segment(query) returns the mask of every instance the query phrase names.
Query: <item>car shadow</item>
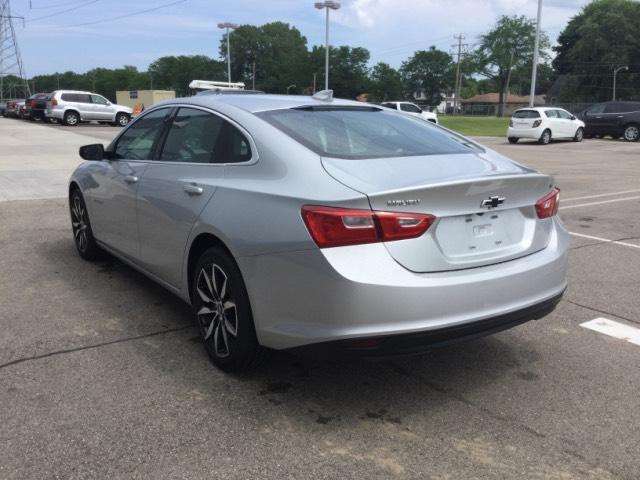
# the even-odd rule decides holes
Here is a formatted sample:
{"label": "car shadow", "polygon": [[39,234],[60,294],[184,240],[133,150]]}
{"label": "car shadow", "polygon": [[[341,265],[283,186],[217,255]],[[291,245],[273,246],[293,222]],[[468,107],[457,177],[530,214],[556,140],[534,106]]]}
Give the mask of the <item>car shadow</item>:
{"label": "car shadow", "polygon": [[[140,346],[136,354],[145,358],[144,363],[168,374],[164,363],[171,363],[172,381],[180,384],[180,389],[189,392],[196,391],[219,409],[225,407],[230,415],[244,415],[247,401],[268,409],[270,415],[307,424],[322,425],[357,421],[380,422],[402,428],[406,418],[418,413],[424,415],[450,401],[473,406],[475,393],[504,382],[504,377],[515,374],[533,380],[537,376],[529,371],[529,365],[541,359],[536,347],[516,333],[510,332],[433,350],[420,356],[386,358],[379,360],[357,359],[330,361],[287,352],[273,352],[269,360],[252,372],[239,375],[226,374],[211,365],[197,333],[189,306],[143,275],[110,255],[93,264],[78,259],[72,240],[66,239],[48,244],[45,254],[59,264],[57,268],[67,265],[66,280],[80,302],[89,302],[102,318],[117,318],[123,333],[132,338],[164,331],[172,333],[157,338],[163,343],[162,357],[158,358],[158,351]],[[243,401],[227,401],[223,407],[216,403],[222,385],[226,395]],[[80,275],[81,270],[89,271],[87,275]],[[113,339],[107,336],[105,344]]]}

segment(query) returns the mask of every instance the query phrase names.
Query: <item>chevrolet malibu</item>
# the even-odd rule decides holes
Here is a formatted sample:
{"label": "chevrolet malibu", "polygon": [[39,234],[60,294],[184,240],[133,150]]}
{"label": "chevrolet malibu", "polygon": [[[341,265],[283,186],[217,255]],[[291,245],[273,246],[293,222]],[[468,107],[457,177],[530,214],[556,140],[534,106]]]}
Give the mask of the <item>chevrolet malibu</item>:
{"label": "chevrolet malibu", "polygon": [[326,93],[312,97],[265,95],[210,95],[167,101],[145,112],[120,133],[110,145],[88,145],[79,150],[85,161],[72,175],[69,187],[69,203],[75,247],[82,258],[92,260],[105,250],[150,277],[191,305],[206,351],[217,366],[226,371],[240,371],[256,365],[270,349],[318,349],[329,353],[348,352],[369,356],[421,352],[427,348],[493,333],[543,316],[552,311],[566,288],[568,234],[557,216],[559,191],[550,177],[519,164],[441,127],[377,106],[335,99]]}

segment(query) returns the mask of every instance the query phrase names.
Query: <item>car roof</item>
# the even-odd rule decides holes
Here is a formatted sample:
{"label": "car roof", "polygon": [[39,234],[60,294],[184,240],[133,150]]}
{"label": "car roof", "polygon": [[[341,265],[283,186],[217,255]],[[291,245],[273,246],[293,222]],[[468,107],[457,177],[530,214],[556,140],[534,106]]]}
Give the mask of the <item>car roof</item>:
{"label": "car roof", "polygon": [[251,95],[241,94],[235,94],[215,95],[211,95],[201,95],[185,98],[178,98],[161,102],[162,105],[167,105],[183,103],[212,108],[223,105],[231,106],[252,113],[258,113],[258,112],[308,106],[376,106],[352,100],[336,99],[329,101],[320,100],[310,96],[292,95],[258,94]]}
{"label": "car roof", "polygon": [[552,106],[545,106],[541,107],[523,107],[516,110],[517,111],[526,111],[528,110],[532,111],[543,112],[547,110],[565,110],[566,112],[566,109],[562,107]]}
{"label": "car roof", "polygon": [[55,93],[72,93],[87,94],[91,94],[93,93],[88,91],[72,90],[66,90],[60,89],[62,90],[56,90]]}

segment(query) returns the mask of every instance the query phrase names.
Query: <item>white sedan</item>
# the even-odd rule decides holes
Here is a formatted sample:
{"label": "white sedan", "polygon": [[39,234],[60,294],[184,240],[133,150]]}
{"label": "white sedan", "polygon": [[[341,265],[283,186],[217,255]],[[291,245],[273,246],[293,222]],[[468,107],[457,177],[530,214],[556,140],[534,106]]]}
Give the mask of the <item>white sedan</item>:
{"label": "white sedan", "polygon": [[582,142],[584,135],[585,123],[564,109],[547,107],[538,107],[536,108],[528,108],[517,110],[513,115],[510,121],[507,136],[510,143],[515,144],[522,138],[527,139],[535,139],[541,144],[547,145],[554,139],[571,139],[577,142]]}
{"label": "white sedan", "polygon": [[402,101],[396,101],[394,102],[385,102],[381,104],[381,106],[392,109],[400,111],[409,115],[418,117],[436,124],[438,124],[438,118],[436,114],[427,110],[424,110],[415,104],[410,102]]}

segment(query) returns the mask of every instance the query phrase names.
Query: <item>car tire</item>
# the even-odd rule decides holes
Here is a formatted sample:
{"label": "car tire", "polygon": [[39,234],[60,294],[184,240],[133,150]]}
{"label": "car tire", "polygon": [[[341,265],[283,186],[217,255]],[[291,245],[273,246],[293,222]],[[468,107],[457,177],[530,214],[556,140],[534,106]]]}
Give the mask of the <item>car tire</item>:
{"label": "car tire", "polygon": [[519,140],[519,138],[515,137],[508,137],[508,140],[510,144],[517,144]]}
{"label": "car tire", "polygon": [[114,125],[122,127],[126,126],[130,121],[130,115],[121,112],[116,115]]}
{"label": "car tire", "polygon": [[635,124],[631,124],[626,126],[624,132],[624,139],[629,142],[636,142],[640,141],[640,126]]}
{"label": "car tire", "polygon": [[67,126],[75,126],[79,125],[80,121],[80,116],[77,112],[73,111],[69,111],[64,114],[63,120],[63,124]]}
{"label": "car tire", "polygon": [[69,204],[74,242],[77,250],[81,258],[88,261],[92,261],[98,259],[101,255],[102,251],[98,245],[93,235],[85,202],[82,194],[78,188],[71,189],[69,200]]}
{"label": "car tire", "polygon": [[584,138],[584,129],[582,128],[578,128],[574,136],[573,141],[576,142],[582,142]]}
{"label": "car tire", "polygon": [[238,266],[229,253],[221,247],[215,246],[206,250],[199,258],[193,271],[190,294],[197,325],[206,350],[213,364],[225,372],[236,373],[253,369],[263,361],[268,351],[258,343],[248,295]]}
{"label": "car tire", "polygon": [[552,136],[552,132],[548,129],[546,129],[542,134],[538,141],[538,143],[543,145],[547,145],[551,142]]}

